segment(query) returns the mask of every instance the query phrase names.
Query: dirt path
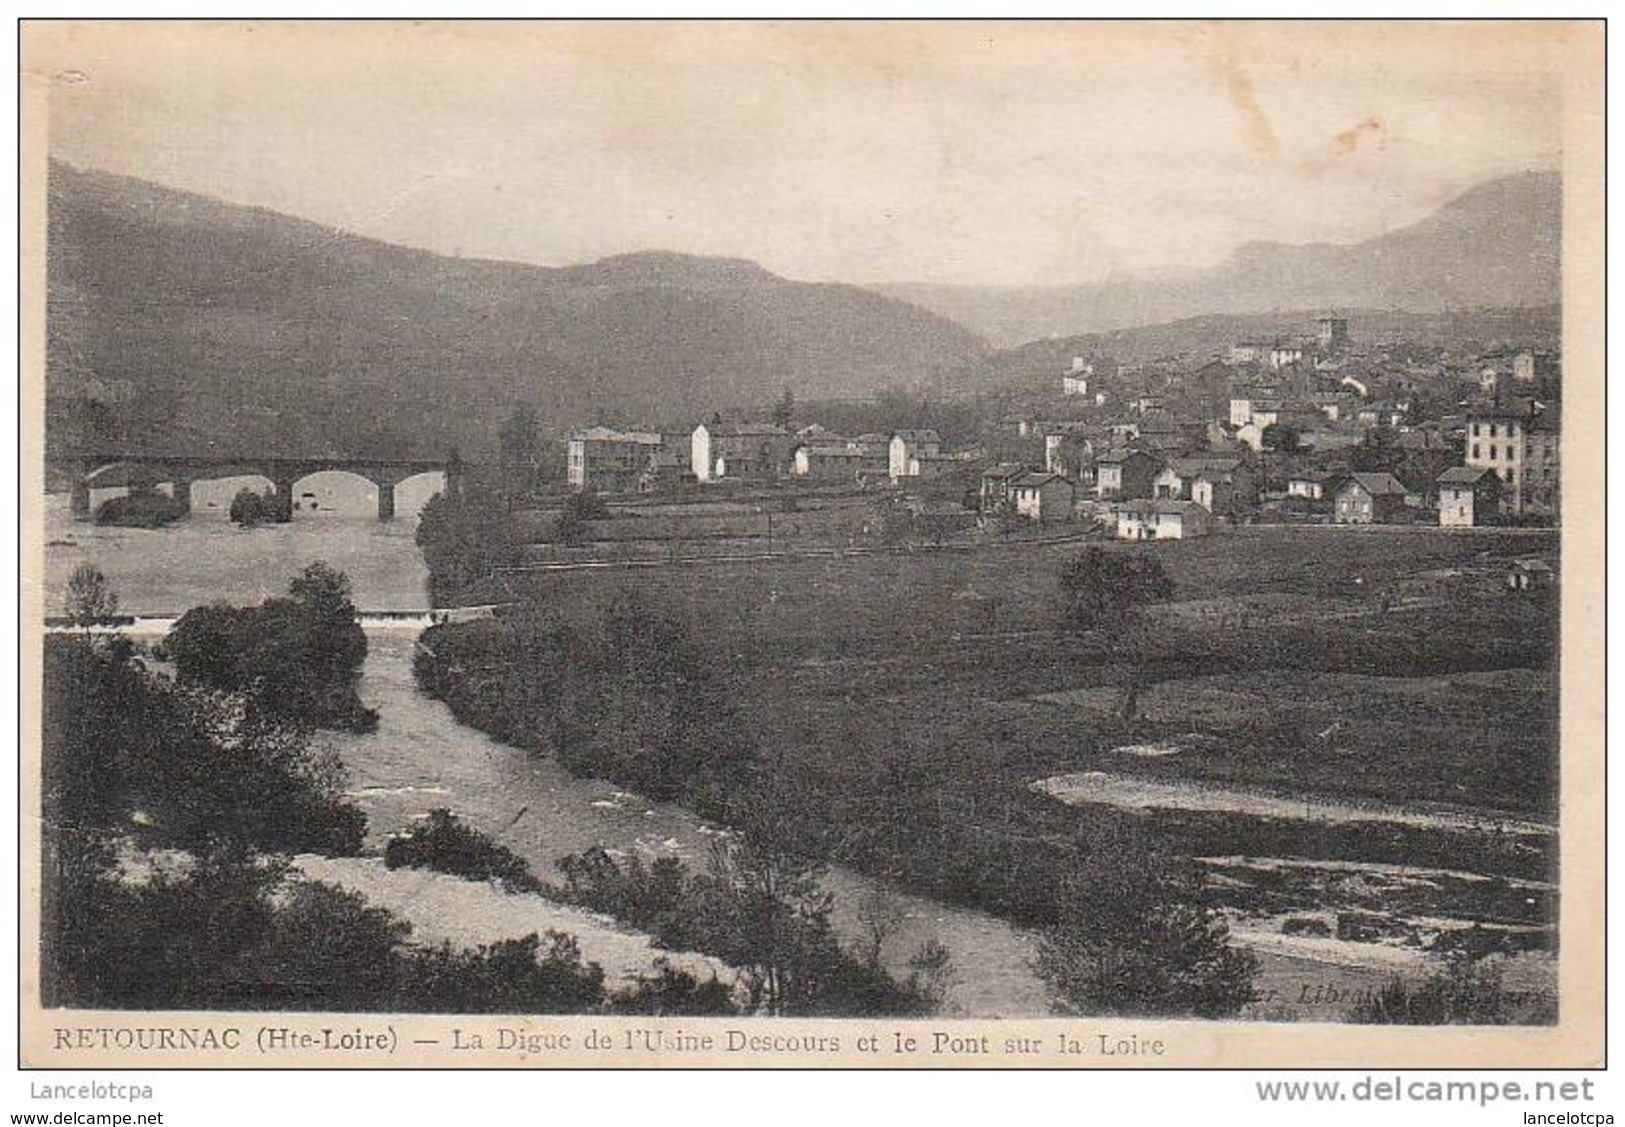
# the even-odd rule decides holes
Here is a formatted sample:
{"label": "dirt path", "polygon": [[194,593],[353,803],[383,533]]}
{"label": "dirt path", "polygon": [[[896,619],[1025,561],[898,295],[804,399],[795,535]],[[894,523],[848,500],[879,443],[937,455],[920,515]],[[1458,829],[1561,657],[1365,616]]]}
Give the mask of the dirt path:
{"label": "dirt path", "polygon": [[1409,807],[1377,802],[1359,802],[1316,795],[1286,796],[1261,791],[1184,782],[1165,782],[1099,772],[1086,772],[1041,779],[1032,787],[1069,805],[1098,804],[1128,809],[1169,809],[1235,813],[1273,819],[1343,823],[1374,822],[1406,825],[1425,829],[1499,834],[1552,835],[1556,828],[1548,824],[1477,811]]}

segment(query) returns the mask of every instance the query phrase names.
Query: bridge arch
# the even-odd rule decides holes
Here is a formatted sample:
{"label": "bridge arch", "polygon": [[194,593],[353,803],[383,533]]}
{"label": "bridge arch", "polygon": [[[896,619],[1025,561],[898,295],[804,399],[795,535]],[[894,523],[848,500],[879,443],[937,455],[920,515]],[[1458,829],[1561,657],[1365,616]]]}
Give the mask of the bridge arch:
{"label": "bridge arch", "polygon": [[76,516],[88,519],[101,502],[142,489],[153,489],[166,484],[170,495],[181,503],[189,513],[191,505],[190,475],[167,472],[162,468],[150,466],[137,458],[99,462],[72,483],[70,504]]}
{"label": "bridge arch", "polygon": [[395,487],[398,514],[402,516],[415,516],[432,497],[446,491],[446,476],[444,470],[429,470],[414,474],[401,480]]}
{"label": "bridge arch", "polygon": [[[83,475],[84,484],[92,489],[127,487],[133,475],[142,471],[139,463],[132,461],[115,461],[101,464],[91,469]],[[124,480],[110,480],[114,478],[121,478]]]}
{"label": "bridge arch", "polygon": [[191,483],[192,509],[194,514],[202,512],[217,514],[223,519],[227,518],[232,502],[240,491],[245,489],[261,495],[274,490],[274,483],[268,474],[244,471],[242,472],[200,475]]}
{"label": "bridge arch", "polygon": [[[70,507],[76,520],[91,519],[91,489],[155,486],[167,482],[172,496],[189,512],[192,506],[193,484],[232,479],[231,496],[247,481],[251,489],[262,480],[288,502],[283,519],[289,519],[294,511],[345,507],[337,498],[342,494],[356,497],[356,486],[340,487],[343,482],[366,481],[379,519],[388,521],[396,515],[396,489],[404,484],[408,511],[416,511],[436,492],[460,495],[465,467],[454,450],[446,459],[402,459],[324,456],[296,457],[251,457],[200,455],[126,455],[122,453],[87,453],[57,457],[55,464],[71,481]],[[219,489],[204,489],[212,498],[207,507],[220,508]]]}
{"label": "bridge arch", "polygon": [[381,485],[375,478],[360,469],[334,468],[325,467],[307,472],[287,483],[291,494],[291,510],[296,518],[303,515],[328,516],[352,516],[369,514],[378,508]]}

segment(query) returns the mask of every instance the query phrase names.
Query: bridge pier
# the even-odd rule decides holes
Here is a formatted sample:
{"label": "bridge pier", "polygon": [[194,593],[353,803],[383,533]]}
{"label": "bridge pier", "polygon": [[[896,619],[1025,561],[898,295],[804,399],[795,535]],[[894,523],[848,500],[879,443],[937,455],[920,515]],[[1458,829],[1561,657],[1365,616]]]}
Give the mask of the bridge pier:
{"label": "bridge pier", "polygon": [[275,508],[272,519],[278,523],[289,523],[292,519],[294,500],[293,492],[297,479],[293,477],[279,476],[272,479],[274,492]]}
{"label": "bridge pier", "polygon": [[453,447],[442,469],[443,483],[443,491],[446,501],[459,502],[463,499],[464,475],[464,468],[458,451]]}
{"label": "bridge pier", "polygon": [[91,491],[89,484],[81,474],[75,474],[70,490],[70,511],[75,521],[90,521],[93,517]]}
{"label": "bridge pier", "polygon": [[382,522],[392,521],[395,516],[395,483],[377,483],[377,512],[378,520]]}

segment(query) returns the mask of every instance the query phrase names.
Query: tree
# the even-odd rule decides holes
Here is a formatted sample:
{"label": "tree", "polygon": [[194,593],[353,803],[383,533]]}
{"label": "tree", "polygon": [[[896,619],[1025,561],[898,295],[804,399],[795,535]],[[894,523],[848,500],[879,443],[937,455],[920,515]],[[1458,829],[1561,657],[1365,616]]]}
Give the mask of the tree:
{"label": "tree", "polygon": [[270,516],[260,495],[245,486],[234,496],[229,509],[229,518],[232,522],[245,527],[252,527],[269,520]]}
{"label": "tree", "polygon": [[1174,584],[1159,560],[1144,553],[1115,553],[1091,546],[1071,559],[1063,569],[1060,577],[1065,623],[1073,629],[1091,630],[1123,626],[1125,619],[1143,605],[1167,600],[1174,594]]}
{"label": "tree", "polygon": [[357,614],[352,598],[352,588],[348,576],[322,561],[315,561],[302,570],[290,583],[289,593],[294,602],[307,611],[316,621],[325,625],[354,622]]}
{"label": "tree", "polygon": [[1370,430],[1366,435],[1350,452],[1350,465],[1355,472],[1397,472],[1405,453],[1400,449],[1395,431],[1387,425],[1380,425]]}
{"label": "tree", "polygon": [[562,544],[575,545],[581,541],[588,521],[603,519],[609,515],[609,510],[597,493],[588,487],[567,496],[555,524],[555,539]]}
{"label": "tree", "polygon": [[186,612],[171,630],[167,644],[182,682],[225,691],[249,693],[256,704],[282,717],[315,725],[367,732],[376,726],[377,714],[361,704],[356,688],[367,651],[366,635],[357,621],[348,578],[320,561],[309,566],[292,581],[288,598],[270,599],[258,607],[198,607]]}
{"label": "tree", "polygon": [[635,976],[631,987],[618,992],[610,998],[612,1011],[623,1014],[645,1014],[657,1016],[727,1016],[739,1013],[730,987],[718,980],[714,973],[704,982],[688,970],[674,966],[662,955],[656,958],[652,973]]}
{"label": "tree", "polygon": [[82,833],[136,833],[147,843],[194,850],[211,842],[238,841],[257,848],[354,854],[364,838],[365,817],[343,798],[344,782],[339,766],[299,729],[255,709],[241,697],[174,683],[109,650],[85,645],[80,639],[52,636],[45,650],[42,751],[44,810],[48,823]]}
{"label": "tree", "polygon": [[1261,446],[1266,451],[1288,455],[1295,453],[1300,449],[1301,437],[1297,429],[1287,424],[1275,423],[1265,427],[1261,435]]}
{"label": "tree", "polygon": [[533,932],[521,938],[504,940],[470,950],[454,950],[449,943],[427,951],[414,951],[406,957],[402,983],[402,995],[414,1011],[454,1013],[581,1013],[597,1011],[604,1003],[603,970],[597,963],[584,961],[574,935],[548,929],[544,936]]}
{"label": "tree", "polygon": [[501,428],[499,439],[499,461],[505,488],[511,493],[527,492],[534,487],[541,460],[540,426],[537,411],[532,405],[522,402],[516,406]]}
{"label": "tree", "polygon": [[794,417],[795,401],[791,390],[787,385],[781,398],[774,407],[770,417],[773,424],[782,428],[788,429]]}
{"label": "tree", "polygon": [[490,580],[496,567],[507,560],[517,545],[513,520],[501,498],[489,490],[468,485],[454,495],[437,492],[421,510],[414,540],[422,552],[429,574],[429,593],[432,606],[458,605],[471,599],[489,598],[490,590],[472,590]]}
{"label": "tree", "polygon": [[67,595],[67,611],[77,626],[88,627],[116,613],[119,604],[117,595],[104,573],[95,564],[84,562],[75,567],[68,580]]}
{"label": "tree", "polygon": [[1139,694],[1143,686],[1143,669],[1129,649],[1136,635],[1138,613],[1143,606],[1171,598],[1175,585],[1159,560],[1145,553],[1110,553],[1098,547],[1090,547],[1068,562],[1060,576],[1065,624],[1073,629],[1102,632],[1110,658],[1117,667],[1124,694],[1119,712],[1126,723],[1137,719]]}
{"label": "tree", "polygon": [[1052,1009],[1065,1015],[1188,1016],[1215,1018],[1233,1015],[1254,999],[1253,981],[1259,968],[1256,955],[1230,945],[1228,927],[1217,911],[1200,903],[1200,882],[1189,860],[1163,855],[1136,834],[1130,841],[1110,835],[1080,848],[1060,890],[1059,921],[1041,937],[1036,970],[1053,991]]}
{"label": "tree", "polygon": [[831,927],[832,897],[820,888],[823,865],[809,857],[774,846],[754,832],[736,842],[718,842],[713,848],[709,872],[698,884],[698,898],[704,917],[713,922],[714,944],[723,960],[740,969],[753,1007],[774,1015],[806,1013],[822,992],[823,982],[840,960],[840,951]]}

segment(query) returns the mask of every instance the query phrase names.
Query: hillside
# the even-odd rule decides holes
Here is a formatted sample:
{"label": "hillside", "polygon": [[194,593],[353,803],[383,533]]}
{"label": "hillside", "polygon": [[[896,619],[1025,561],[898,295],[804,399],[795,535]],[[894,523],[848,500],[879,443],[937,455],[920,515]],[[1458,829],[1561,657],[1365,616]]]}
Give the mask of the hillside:
{"label": "hillside", "polygon": [[1115,277],[1096,284],[1067,287],[992,288],[901,284],[875,288],[954,319],[1004,347],[1038,339],[1163,322],[1210,313],[1245,313],[1322,307],[1405,310],[1419,312],[1551,304],[1560,301],[1561,181],[1556,173],[1532,172],[1490,181],[1462,195],[1419,222],[1358,243],[1344,245],[1257,243],[1244,245],[1215,268],[1156,278]]}
{"label": "hillside", "polygon": [[91,421],[127,448],[437,455],[454,443],[475,458],[489,454],[499,424],[517,402],[530,401],[556,432],[587,422],[685,421],[736,405],[769,404],[788,386],[798,397],[868,395],[880,387],[925,382],[987,351],[977,336],[935,314],[858,287],[791,282],[744,261],[643,252],[565,268],[452,258],[378,242],[305,221],[103,173],[53,164],[50,177],[48,379],[52,443],[69,441],[65,403],[88,394],[110,406]]}

